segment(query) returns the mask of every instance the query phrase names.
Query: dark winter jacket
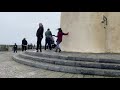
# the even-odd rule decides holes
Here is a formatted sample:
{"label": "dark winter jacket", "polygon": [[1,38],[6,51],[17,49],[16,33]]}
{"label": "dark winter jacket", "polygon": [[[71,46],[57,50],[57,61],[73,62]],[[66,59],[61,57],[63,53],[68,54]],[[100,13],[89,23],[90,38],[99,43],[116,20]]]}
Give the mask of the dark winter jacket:
{"label": "dark winter jacket", "polygon": [[39,38],[43,38],[44,27],[43,29],[43,27],[39,27],[36,33],[36,36]]}
{"label": "dark winter jacket", "polygon": [[27,45],[27,42],[24,38],[22,41],[22,45]]}
{"label": "dark winter jacket", "polygon": [[51,31],[46,31],[45,34],[46,38],[51,38],[52,36],[52,35]]}
{"label": "dark winter jacket", "polygon": [[13,45],[15,46],[12,48],[17,49],[17,45]]}

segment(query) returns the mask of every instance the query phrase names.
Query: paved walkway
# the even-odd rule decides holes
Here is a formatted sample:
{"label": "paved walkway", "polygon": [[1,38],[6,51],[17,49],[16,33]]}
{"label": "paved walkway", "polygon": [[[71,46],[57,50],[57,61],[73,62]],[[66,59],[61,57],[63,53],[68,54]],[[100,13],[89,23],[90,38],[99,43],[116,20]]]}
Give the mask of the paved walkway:
{"label": "paved walkway", "polygon": [[51,71],[45,70],[38,68],[36,68],[28,66],[21,64],[18,63],[13,60],[12,59],[12,55],[14,55],[14,53],[10,52],[0,52],[0,78],[110,78],[108,77],[101,76],[85,75],[77,74],[73,74],[58,72]]}

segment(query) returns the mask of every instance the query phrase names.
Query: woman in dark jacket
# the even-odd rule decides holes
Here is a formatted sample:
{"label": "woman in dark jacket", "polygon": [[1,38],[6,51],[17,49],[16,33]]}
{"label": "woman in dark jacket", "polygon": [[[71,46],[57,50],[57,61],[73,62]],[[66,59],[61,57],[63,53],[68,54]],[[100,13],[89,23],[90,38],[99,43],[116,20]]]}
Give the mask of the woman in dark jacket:
{"label": "woman in dark jacket", "polygon": [[54,37],[57,37],[57,41],[55,42],[57,42],[56,51],[57,52],[58,48],[60,53],[61,51],[61,50],[59,46],[62,41],[63,34],[64,35],[68,35],[70,33],[63,33],[62,29],[60,28],[58,28],[58,32],[57,36]]}
{"label": "woman in dark jacket", "polygon": [[39,25],[39,27],[36,33],[37,39],[37,49],[36,47],[37,53],[39,48],[40,48],[40,52],[42,52],[42,50],[41,46],[42,48],[41,44],[43,37],[44,28],[42,24],[41,22]]}

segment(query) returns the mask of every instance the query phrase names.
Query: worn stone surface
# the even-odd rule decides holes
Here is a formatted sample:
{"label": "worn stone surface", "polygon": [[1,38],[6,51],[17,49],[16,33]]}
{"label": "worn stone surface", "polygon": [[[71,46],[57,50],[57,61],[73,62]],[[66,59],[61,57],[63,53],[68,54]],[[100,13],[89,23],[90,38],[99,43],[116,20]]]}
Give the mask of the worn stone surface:
{"label": "worn stone surface", "polygon": [[76,74],[71,77],[73,78],[83,78],[85,76],[81,74]]}
{"label": "worn stone surface", "polygon": [[85,52],[102,53],[106,52],[113,53],[120,53],[120,34],[119,36],[120,30],[120,12],[62,12],[61,17],[61,27],[64,33],[65,32],[69,32],[69,35],[64,37],[63,42],[61,44],[62,49],[65,51],[81,52]]}
{"label": "worn stone surface", "polygon": [[104,19],[103,18],[104,13],[100,12],[63,12],[61,15],[61,27],[63,30],[63,32],[69,32],[69,35],[64,37],[62,38],[64,38],[62,43],[61,44],[62,49],[66,51],[81,52],[94,52],[96,53],[101,52],[105,52],[106,50],[106,30],[104,28],[103,24],[100,22]]}
{"label": "worn stone surface", "polygon": [[94,75],[83,75],[83,78],[94,78]]}
{"label": "worn stone surface", "polygon": [[[68,73],[57,72],[46,70],[38,68],[36,68],[24,65],[16,62],[12,60],[12,55],[14,55],[14,53],[12,52],[0,52],[0,78],[62,78],[61,76],[66,74]],[[69,74],[72,75],[74,74]]]}
{"label": "worn stone surface", "polygon": [[[60,72],[56,72],[42,69],[38,68],[36,68],[28,66],[18,63],[13,60],[12,59],[12,55],[14,55],[14,53],[12,52],[0,52],[0,78],[93,78],[93,75],[87,75],[85,76],[81,74],[73,74]],[[94,74],[94,78],[100,78],[105,76],[95,76]],[[107,76],[106,78],[108,78]],[[119,78],[118,76],[117,78]]]}
{"label": "worn stone surface", "polygon": [[[58,72],[54,72],[46,76],[44,77],[46,78],[58,78],[62,77],[65,73]],[[64,77],[63,76],[63,78],[64,78]]]}
{"label": "worn stone surface", "polygon": [[103,76],[94,76],[94,78],[106,78]]}
{"label": "worn stone surface", "polygon": [[73,74],[71,74],[67,73],[63,75],[62,74],[61,78],[71,78],[75,75]]}
{"label": "worn stone surface", "polygon": [[[38,59],[39,58],[41,57],[35,57],[34,59],[33,57],[35,56],[31,56],[29,57],[29,54],[28,56],[29,58],[28,59],[26,54],[26,57],[24,54],[25,58],[25,60],[23,56],[22,55],[22,59],[20,56],[20,58],[18,57],[16,61],[19,61],[20,63],[32,66],[37,67],[44,69],[46,69],[50,70],[63,72],[70,73],[76,73],[88,75],[98,75],[113,76],[120,76],[120,72],[119,70],[115,70],[115,69],[119,69],[119,65],[115,64],[116,65],[112,64],[112,65],[107,63],[105,64],[93,62],[81,62],[81,64],[79,60],[79,65],[78,63],[77,65],[81,66],[80,67],[76,66],[78,67],[74,66],[74,63],[77,63],[78,61],[72,61],[57,59],[57,61],[54,57],[53,59],[52,58],[48,59],[50,58],[46,58],[46,60],[50,61],[49,60],[53,61],[52,60],[56,61],[54,62],[60,62],[58,63],[52,63],[52,64],[48,62],[46,63],[45,61],[44,63],[44,58],[42,57],[43,62],[42,60],[42,62],[38,62],[37,63]],[[33,53],[34,55],[35,53],[36,52],[27,52],[31,54]],[[49,52],[42,52],[43,55]],[[67,65],[72,65],[71,61],[72,63],[73,62],[73,66],[69,66]],[[40,55],[40,53],[36,53],[37,55]],[[31,57],[32,57],[31,61],[30,58]],[[53,54],[55,53],[50,52]],[[58,57],[60,55],[59,53]],[[37,61],[36,60],[36,59],[37,58]],[[50,57],[50,54],[49,55]],[[69,62],[71,63],[68,63]]]}
{"label": "worn stone surface", "polygon": [[[81,60],[84,61],[89,61],[94,62],[92,61],[99,62],[107,62],[116,63],[120,63],[120,54],[114,54],[116,53],[112,54],[104,53],[105,54],[98,53],[100,54],[90,53],[78,53],[80,52],[77,53],[73,52],[75,53],[71,52],[68,52],[56,53],[52,51],[44,51],[41,53],[36,53],[36,51],[29,51],[24,53],[27,54],[34,56],[52,58],[56,58],[61,57],[63,59],[70,60],[74,60],[75,61],[74,57],[75,58],[77,58],[77,61]],[[68,58],[69,56],[73,57],[74,58]]]}

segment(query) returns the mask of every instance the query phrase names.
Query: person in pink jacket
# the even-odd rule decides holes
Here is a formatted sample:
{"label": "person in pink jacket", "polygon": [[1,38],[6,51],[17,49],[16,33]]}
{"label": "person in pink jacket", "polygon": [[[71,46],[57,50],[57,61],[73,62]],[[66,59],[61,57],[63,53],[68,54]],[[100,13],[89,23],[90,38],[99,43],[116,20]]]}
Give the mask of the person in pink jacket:
{"label": "person in pink jacket", "polygon": [[54,37],[57,37],[57,41],[55,42],[57,42],[56,51],[55,51],[56,53],[59,48],[59,52],[61,52],[61,48],[59,46],[62,41],[63,34],[64,35],[68,35],[70,33],[63,33],[62,29],[60,28],[56,29],[58,30],[58,32],[57,36]]}

